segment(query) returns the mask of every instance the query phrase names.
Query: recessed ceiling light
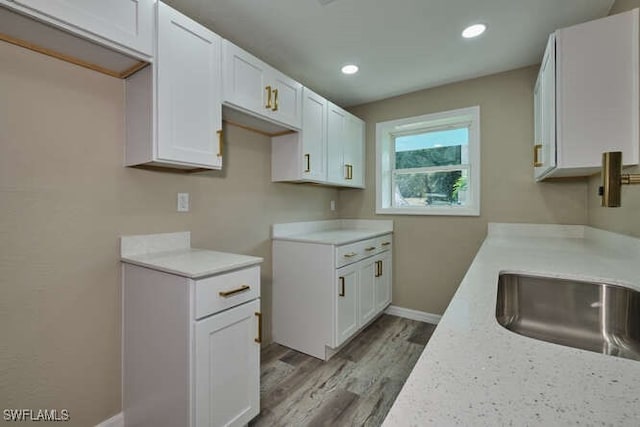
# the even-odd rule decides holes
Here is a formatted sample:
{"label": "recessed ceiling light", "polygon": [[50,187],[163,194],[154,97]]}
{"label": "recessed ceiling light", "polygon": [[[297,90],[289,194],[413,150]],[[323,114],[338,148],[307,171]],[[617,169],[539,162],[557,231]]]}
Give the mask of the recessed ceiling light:
{"label": "recessed ceiling light", "polygon": [[345,74],[354,74],[358,72],[359,68],[358,66],[351,64],[350,64],[342,67],[341,71]]}
{"label": "recessed ceiling light", "polygon": [[463,30],[462,35],[465,38],[473,38],[478,36],[485,32],[486,28],[487,28],[486,25],[482,24],[476,24],[468,27]]}

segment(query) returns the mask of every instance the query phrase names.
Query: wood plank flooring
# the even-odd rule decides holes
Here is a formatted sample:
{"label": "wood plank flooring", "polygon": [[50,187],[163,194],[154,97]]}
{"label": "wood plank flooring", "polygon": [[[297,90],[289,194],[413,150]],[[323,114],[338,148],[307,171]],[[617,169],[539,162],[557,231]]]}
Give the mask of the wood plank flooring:
{"label": "wood plank flooring", "polygon": [[251,422],[251,426],[380,426],[434,330],[434,325],[384,314],[368,327],[331,359],[326,362],[277,344],[273,344],[264,349],[261,356],[261,414]]}

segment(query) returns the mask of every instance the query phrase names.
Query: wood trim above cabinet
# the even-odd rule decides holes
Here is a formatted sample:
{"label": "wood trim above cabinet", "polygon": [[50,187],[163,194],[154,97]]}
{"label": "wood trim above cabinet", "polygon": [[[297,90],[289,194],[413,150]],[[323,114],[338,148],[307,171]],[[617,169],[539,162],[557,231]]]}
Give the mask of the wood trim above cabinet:
{"label": "wood trim above cabinet", "polygon": [[0,40],[35,52],[113,77],[123,79],[148,65],[152,58],[146,55],[140,55],[123,45],[92,33],[88,29],[68,23],[58,17],[52,17],[16,3],[0,0]]}
{"label": "wood trim above cabinet", "polygon": [[19,39],[3,33],[0,33],[0,40],[29,50],[55,58],[72,64],[120,79],[124,79],[150,64],[147,62],[139,61],[132,66],[122,71],[117,71],[106,68],[99,65],[88,62],[76,57],[58,52],[36,44]]}
{"label": "wood trim above cabinet", "polygon": [[223,123],[236,127],[250,131],[258,134],[270,137],[275,137],[295,133],[295,131],[291,130],[285,130],[273,133],[262,130],[249,126],[237,123],[238,122],[231,121],[227,119],[223,119]]}

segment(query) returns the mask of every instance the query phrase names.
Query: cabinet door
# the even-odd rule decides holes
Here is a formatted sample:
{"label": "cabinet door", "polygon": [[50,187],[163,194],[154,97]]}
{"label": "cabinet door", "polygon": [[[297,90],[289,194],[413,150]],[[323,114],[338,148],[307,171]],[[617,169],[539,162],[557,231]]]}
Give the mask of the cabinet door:
{"label": "cabinet door", "polygon": [[309,90],[304,88],[303,107],[304,128],[302,132],[302,176],[306,178],[321,181],[326,180],[326,151],[327,131],[326,127],[327,109],[327,101],[323,98]]}
{"label": "cabinet door", "polygon": [[328,119],[327,164],[327,174],[329,182],[346,186],[363,188],[364,184],[364,122],[336,105],[329,103]]}
{"label": "cabinet door", "polygon": [[377,310],[375,290],[375,284],[377,277],[378,265],[375,257],[364,260],[358,264],[362,265],[360,269],[359,294],[358,327],[365,324],[377,314]]}
{"label": "cabinet door", "polygon": [[392,298],[392,251],[387,251],[377,256],[376,259],[377,266],[375,288],[376,312],[379,312],[386,308],[391,302]]}
{"label": "cabinet door", "polygon": [[347,174],[346,181],[346,185],[354,187],[364,187],[364,175],[365,171],[364,152],[365,144],[364,135],[364,122],[360,119],[348,113],[345,118],[346,136],[344,148],[344,166]]}
{"label": "cabinet door", "polygon": [[223,101],[244,111],[266,116],[271,109],[271,105],[267,105],[268,89],[272,89],[266,81],[266,74],[269,66],[247,52],[224,39],[222,56],[223,66]]}
{"label": "cabinet door", "polygon": [[157,144],[157,157],[161,160],[184,163],[219,169],[222,164],[222,151],[220,85],[220,58],[221,38],[204,27],[162,3],[158,3],[158,27],[157,84],[158,95],[157,120],[158,125]]}
{"label": "cabinet door", "polygon": [[356,263],[337,270],[336,287],[336,311],[336,320],[335,347],[339,346],[357,330],[358,326],[357,318],[358,284],[359,279],[358,274],[359,265]]}
{"label": "cabinet door", "polygon": [[639,68],[638,61],[638,8],[634,10],[562,29],[556,32],[556,59],[557,79],[556,83],[557,133],[558,146],[557,157],[558,168],[589,168],[600,173],[603,152],[622,151],[625,165],[637,164],[639,144],[638,127],[639,120],[638,101]]}
{"label": "cabinet door", "polygon": [[149,56],[153,54],[152,44],[154,9],[155,0],[123,0],[115,1],[93,0],[13,0],[17,4],[54,18],[65,24],[75,27]]}
{"label": "cabinet door", "polygon": [[542,77],[540,72],[536,81],[533,94],[534,100],[534,139],[533,156],[534,178],[538,178],[541,173],[539,169],[542,165],[542,158],[541,160],[542,148],[541,138],[542,132],[542,108],[541,110],[542,102],[541,83]]}
{"label": "cabinet door", "polygon": [[333,104],[329,103],[327,126],[328,130],[327,134],[328,138],[327,145],[327,162],[328,182],[343,184],[346,182],[347,173],[344,160],[344,150],[346,135],[346,112]]}
{"label": "cabinet door", "polygon": [[259,299],[195,322],[195,364],[194,379],[196,387],[195,405],[196,427],[240,426],[245,425],[259,413],[259,394],[260,344],[256,342],[258,331],[258,321],[256,313],[261,309]]}
{"label": "cabinet door", "polygon": [[535,142],[540,146],[536,155],[539,161],[535,166],[535,177],[540,178],[556,167],[556,88],[555,84],[556,80],[556,61],[555,36],[551,35],[546,48],[539,74],[537,99],[539,104],[538,110],[540,117],[534,120],[539,121],[539,141]]}
{"label": "cabinet door", "polygon": [[301,84],[273,69],[270,69],[267,79],[268,83],[272,88],[272,107],[270,113],[271,118],[291,128],[298,129],[302,129],[303,100],[303,88]]}

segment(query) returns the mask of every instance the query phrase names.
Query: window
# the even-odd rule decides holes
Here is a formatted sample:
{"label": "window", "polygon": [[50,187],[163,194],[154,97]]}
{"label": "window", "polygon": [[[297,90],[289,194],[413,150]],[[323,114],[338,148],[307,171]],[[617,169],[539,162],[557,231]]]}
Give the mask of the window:
{"label": "window", "polygon": [[437,215],[464,215],[479,216],[480,200],[480,159],[479,106],[462,109],[385,122],[377,123],[376,128],[376,213],[383,214]]}

